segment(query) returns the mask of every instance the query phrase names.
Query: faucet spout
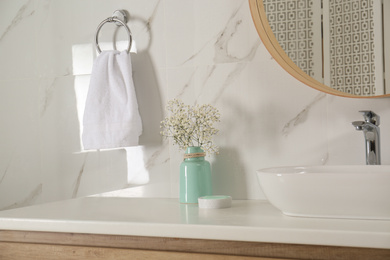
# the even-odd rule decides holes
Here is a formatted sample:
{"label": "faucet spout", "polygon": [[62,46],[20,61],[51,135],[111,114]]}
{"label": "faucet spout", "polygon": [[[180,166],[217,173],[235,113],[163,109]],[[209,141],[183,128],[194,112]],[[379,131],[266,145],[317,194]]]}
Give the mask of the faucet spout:
{"label": "faucet spout", "polygon": [[359,111],[363,113],[365,121],[356,121],[352,122],[352,124],[356,130],[363,132],[365,140],[366,160],[367,165],[381,165],[380,146],[380,135],[379,120],[379,116],[374,113],[375,112],[369,111]]}
{"label": "faucet spout", "polygon": [[355,129],[359,131],[363,130],[363,127],[365,123],[364,121],[355,121],[351,123],[353,124],[352,125],[356,128]]}

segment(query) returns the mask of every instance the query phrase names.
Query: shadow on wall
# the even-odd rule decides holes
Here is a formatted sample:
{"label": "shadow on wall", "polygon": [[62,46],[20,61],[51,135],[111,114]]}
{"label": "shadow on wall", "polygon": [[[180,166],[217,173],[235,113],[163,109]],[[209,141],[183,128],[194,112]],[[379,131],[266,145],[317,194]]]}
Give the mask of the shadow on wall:
{"label": "shadow on wall", "polygon": [[[149,161],[148,155],[153,154],[156,147],[162,146],[162,137],[160,134],[160,123],[163,118],[163,110],[157,77],[152,60],[148,51],[152,43],[152,39],[150,31],[150,25],[148,21],[136,16],[129,16],[130,22],[141,22],[148,37],[147,43],[143,44],[137,54],[132,54],[133,72],[133,78],[138,102],[139,110],[142,119],[143,131],[139,140],[140,148],[135,154],[133,149],[126,149],[127,154],[128,174],[128,187],[132,185],[140,185],[145,184],[151,181],[148,167]],[[142,156],[142,164],[137,160],[137,156],[139,160]],[[134,35],[134,39],[137,39],[137,35]],[[145,33],[143,31],[139,33]]]}
{"label": "shadow on wall", "polygon": [[139,110],[142,120],[143,128],[143,132],[138,143],[141,145],[146,145],[149,143],[157,144],[162,144],[162,138],[160,134],[160,123],[163,119],[163,110],[159,88],[154,67],[149,54],[147,51],[142,51],[137,54],[132,55],[133,67],[133,78],[138,102]]}
{"label": "shadow on wall", "polygon": [[229,195],[233,197],[233,199],[243,199],[247,197],[247,189],[245,174],[245,168],[236,149],[230,148],[225,148],[221,147],[218,155],[215,160],[212,164],[212,172],[213,194],[220,195]]}

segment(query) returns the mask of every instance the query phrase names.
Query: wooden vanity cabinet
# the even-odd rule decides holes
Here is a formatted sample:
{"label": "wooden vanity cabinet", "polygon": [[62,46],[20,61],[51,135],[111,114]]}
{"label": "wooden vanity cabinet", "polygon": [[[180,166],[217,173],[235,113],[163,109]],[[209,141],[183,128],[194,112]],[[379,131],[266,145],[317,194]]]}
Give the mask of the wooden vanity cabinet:
{"label": "wooden vanity cabinet", "polygon": [[23,259],[36,260],[57,259],[78,260],[103,259],[107,260],[136,259],[146,259],[150,260],[159,259],[186,259],[190,260],[195,259],[205,260],[212,259],[230,260],[241,259],[277,259],[297,259],[342,260],[347,259],[360,260],[381,260],[390,259],[390,250],[386,249],[360,248],[327,246],[251,242],[194,239],[128,236],[66,233],[20,231],[12,231],[0,230],[0,260],[19,260]]}

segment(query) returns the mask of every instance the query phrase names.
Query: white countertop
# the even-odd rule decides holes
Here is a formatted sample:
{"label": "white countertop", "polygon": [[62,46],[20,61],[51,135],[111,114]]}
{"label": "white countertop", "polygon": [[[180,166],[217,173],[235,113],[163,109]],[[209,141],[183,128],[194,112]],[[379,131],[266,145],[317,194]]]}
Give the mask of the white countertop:
{"label": "white countertop", "polygon": [[231,208],[219,209],[201,209],[194,205],[179,204],[178,199],[152,198],[91,197],[81,198],[4,211],[0,212],[0,230],[50,231],[59,232],[146,236],[245,241],[344,246],[382,248],[390,248],[390,221],[368,220],[355,220],[304,218],[298,218],[285,216],[266,201],[258,200],[234,200]]}

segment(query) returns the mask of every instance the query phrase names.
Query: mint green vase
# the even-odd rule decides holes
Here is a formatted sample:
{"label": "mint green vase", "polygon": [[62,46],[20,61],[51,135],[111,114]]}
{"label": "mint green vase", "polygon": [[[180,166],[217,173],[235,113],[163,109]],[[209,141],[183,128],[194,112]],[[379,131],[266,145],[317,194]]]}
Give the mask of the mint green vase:
{"label": "mint green vase", "polygon": [[[198,203],[198,198],[204,196],[208,195],[212,195],[212,187],[211,174],[210,163],[206,161],[204,156],[189,158],[184,159],[180,166],[180,203]],[[185,153],[187,154],[204,153],[204,151],[199,147],[188,147]]]}

